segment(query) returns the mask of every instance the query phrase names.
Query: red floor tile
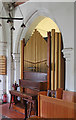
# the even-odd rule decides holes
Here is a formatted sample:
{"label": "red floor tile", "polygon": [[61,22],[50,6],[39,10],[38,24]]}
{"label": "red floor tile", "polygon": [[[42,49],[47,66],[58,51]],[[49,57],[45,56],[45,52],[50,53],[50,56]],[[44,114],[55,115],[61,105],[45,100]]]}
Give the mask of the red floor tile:
{"label": "red floor tile", "polygon": [[23,118],[25,117],[25,115],[18,112],[12,109],[12,106],[9,110],[9,103],[5,104],[0,105],[0,114],[7,117],[8,118],[17,118],[17,119],[18,120],[18,118]]}

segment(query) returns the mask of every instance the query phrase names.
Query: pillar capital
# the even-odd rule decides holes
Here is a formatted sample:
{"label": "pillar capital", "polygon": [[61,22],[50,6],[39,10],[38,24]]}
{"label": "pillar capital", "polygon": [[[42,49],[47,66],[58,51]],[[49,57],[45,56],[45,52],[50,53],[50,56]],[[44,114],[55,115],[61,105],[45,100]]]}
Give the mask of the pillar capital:
{"label": "pillar capital", "polygon": [[20,53],[13,53],[12,55],[15,62],[17,61],[18,63],[20,60]]}
{"label": "pillar capital", "polygon": [[64,48],[62,51],[64,56],[63,57],[67,60],[65,61],[70,61],[71,59],[71,53],[72,55],[73,48]]}

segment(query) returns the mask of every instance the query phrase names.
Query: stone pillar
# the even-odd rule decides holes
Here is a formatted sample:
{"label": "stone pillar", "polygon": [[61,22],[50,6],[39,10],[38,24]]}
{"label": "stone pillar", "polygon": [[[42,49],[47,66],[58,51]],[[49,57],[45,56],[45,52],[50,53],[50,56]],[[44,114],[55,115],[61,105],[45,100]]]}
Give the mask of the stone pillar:
{"label": "stone pillar", "polygon": [[11,54],[13,55],[14,65],[14,82],[15,84],[15,80],[17,84],[19,84],[20,74],[20,54],[18,53],[13,53],[15,54]]}
{"label": "stone pillar", "polygon": [[[0,75],[0,100],[2,95],[5,91],[6,93],[6,75]],[[6,56],[6,49],[7,43],[5,42],[0,41],[0,56]]]}
{"label": "stone pillar", "polygon": [[73,67],[73,59],[72,54],[73,56],[72,52],[73,54],[73,48],[65,48],[62,50],[65,60],[65,89],[68,90],[73,90],[73,86],[74,88],[73,83],[73,78],[70,76],[73,76],[73,71],[72,73]]}

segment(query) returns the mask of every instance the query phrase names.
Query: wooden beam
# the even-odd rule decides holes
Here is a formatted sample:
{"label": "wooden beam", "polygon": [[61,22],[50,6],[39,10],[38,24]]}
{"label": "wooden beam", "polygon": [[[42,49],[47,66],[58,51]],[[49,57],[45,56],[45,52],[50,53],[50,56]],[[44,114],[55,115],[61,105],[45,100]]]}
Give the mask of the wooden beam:
{"label": "wooden beam", "polygon": [[16,7],[30,0],[19,0],[15,3],[15,7]]}

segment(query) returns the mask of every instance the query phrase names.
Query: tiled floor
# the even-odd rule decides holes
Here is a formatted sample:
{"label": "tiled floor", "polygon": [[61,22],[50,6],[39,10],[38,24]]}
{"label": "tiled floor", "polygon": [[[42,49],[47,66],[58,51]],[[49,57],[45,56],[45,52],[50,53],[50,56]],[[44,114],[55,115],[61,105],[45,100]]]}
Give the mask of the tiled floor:
{"label": "tiled floor", "polygon": [[[15,119],[15,120],[23,120],[25,116],[25,115],[13,110],[12,108],[9,109],[9,103],[0,105],[0,120],[8,120],[8,119],[6,119],[6,118],[11,118],[11,119],[9,119],[9,120],[14,120]],[[3,119],[1,119],[1,116],[3,117]],[[7,117],[5,118],[5,117]],[[4,118],[5,118],[5,119]]]}

